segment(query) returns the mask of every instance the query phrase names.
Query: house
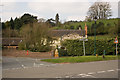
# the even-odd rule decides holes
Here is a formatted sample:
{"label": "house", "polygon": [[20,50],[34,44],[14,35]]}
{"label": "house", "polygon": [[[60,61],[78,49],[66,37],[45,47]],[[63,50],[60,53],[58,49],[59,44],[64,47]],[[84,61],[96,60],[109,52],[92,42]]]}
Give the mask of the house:
{"label": "house", "polygon": [[2,38],[2,46],[6,48],[18,48],[18,44],[24,40],[21,38]]}
{"label": "house", "polygon": [[54,45],[53,43],[52,46],[56,46],[56,45],[60,46],[60,42],[66,40],[71,39],[69,40],[80,39],[84,37],[86,37],[87,38],[85,30],[52,30],[51,35],[52,33],[52,35],[55,40],[53,41]]}
{"label": "house", "polygon": [[[66,40],[70,39],[71,40],[85,38],[87,38],[87,27],[85,23],[85,30],[80,30],[82,29],[76,30],[53,30],[50,32],[52,36],[54,39],[53,43],[54,44],[50,45],[56,47],[57,45],[60,46],[60,42]],[[2,45],[3,47],[12,48],[18,48],[18,44],[24,40],[21,38],[3,38],[2,41]]]}

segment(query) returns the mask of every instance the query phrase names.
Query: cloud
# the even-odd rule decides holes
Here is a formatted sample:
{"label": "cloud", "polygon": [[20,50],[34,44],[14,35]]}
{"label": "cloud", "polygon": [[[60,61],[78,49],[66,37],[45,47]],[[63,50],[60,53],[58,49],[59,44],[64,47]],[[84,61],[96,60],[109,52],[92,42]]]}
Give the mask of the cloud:
{"label": "cloud", "polygon": [[17,6],[15,2],[2,2],[1,4],[3,5],[2,8],[3,11],[7,11],[14,10],[16,7]]}
{"label": "cloud", "polygon": [[[90,3],[88,2],[66,2],[68,3],[64,2],[33,2],[35,3],[31,2],[33,3],[28,3],[28,7],[35,12],[41,14],[45,17],[50,17],[48,18],[53,17],[54,17],[56,13],[58,13],[62,16],[59,16],[63,19],[65,19],[66,16],[68,18],[67,16],[79,16],[83,15],[83,17],[87,15],[86,13],[87,13],[89,6],[90,8]],[[64,17],[62,17],[63,15]],[[72,17],[71,18],[72,20]]]}
{"label": "cloud", "polygon": [[[3,2],[88,2],[88,0],[0,0]],[[120,0],[89,0],[89,2],[101,1],[110,2],[118,2]]]}
{"label": "cloud", "polygon": [[[28,0],[30,1],[24,0],[22,4],[21,2],[20,4],[20,1],[22,2],[22,0],[7,0],[2,0],[2,4],[1,2],[0,5],[4,5],[2,6],[0,6],[3,9],[1,10],[0,11],[0,17],[2,14],[2,21],[10,19],[10,17],[14,17],[12,18],[18,17],[23,15],[20,14],[29,13],[33,15],[38,16],[38,18],[43,18],[47,19],[51,18],[55,18],[56,13],[59,13],[60,19],[61,21],[65,20],[63,21],[74,20],[84,20],[86,15],[87,15],[88,8],[95,2],[93,1],[98,1],[96,0],[69,0],[70,1],[66,0],[38,0],[40,1],[36,0]],[[118,15],[118,3],[116,2],[110,2],[110,3],[112,7],[113,16],[111,16],[116,18]],[[119,0],[114,0],[117,1]]]}
{"label": "cloud", "polygon": [[10,20],[11,16],[14,20],[16,17],[20,17],[21,14],[18,12],[3,12],[2,15],[2,22],[4,22],[8,20]]}
{"label": "cloud", "polygon": [[73,20],[76,21],[84,20],[85,19],[85,15],[84,17],[82,16],[68,16],[66,20],[69,21]]}
{"label": "cloud", "polygon": [[111,7],[112,11],[112,15],[114,16],[111,16],[115,18],[118,17],[118,2],[110,2]]}
{"label": "cloud", "polygon": [[[88,0],[2,0],[2,2],[88,2]],[[90,2],[95,1],[93,0]]]}

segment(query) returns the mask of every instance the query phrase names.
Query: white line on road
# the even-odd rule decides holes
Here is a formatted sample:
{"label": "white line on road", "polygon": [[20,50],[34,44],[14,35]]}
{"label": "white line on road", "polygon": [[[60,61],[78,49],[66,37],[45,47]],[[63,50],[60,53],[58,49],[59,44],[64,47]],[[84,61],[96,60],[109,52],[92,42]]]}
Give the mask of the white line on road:
{"label": "white line on road", "polygon": [[22,68],[26,68],[23,64],[22,66],[21,64]]}
{"label": "white line on road", "polygon": [[85,74],[78,74],[78,76],[87,75]]}
{"label": "white line on road", "polygon": [[97,78],[95,76],[85,74],[85,75],[80,76],[82,77],[88,77]]}
{"label": "white line on road", "polygon": [[90,72],[87,74],[95,74],[95,72]]}
{"label": "white line on road", "polygon": [[71,76],[65,76],[65,78],[69,78]]}
{"label": "white line on road", "polygon": [[103,73],[107,71],[105,71],[99,71],[96,73]]}
{"label": "white line on road", "polygon": [[45,64],[41,64],[39,65],[43,65]]}
{"label": "white line on road", "polygon": [[106,70],[109,72],[116,71],[114,70]]}

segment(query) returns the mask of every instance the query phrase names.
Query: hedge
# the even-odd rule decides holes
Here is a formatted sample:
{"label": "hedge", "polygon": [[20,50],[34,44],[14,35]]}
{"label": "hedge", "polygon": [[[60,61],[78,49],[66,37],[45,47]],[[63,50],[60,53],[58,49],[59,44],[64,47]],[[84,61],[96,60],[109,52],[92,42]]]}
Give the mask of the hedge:
{"label": "hedge", "polygon": [[[80,56],[84,54],[83,51],[83,41],[75,40],[66,40],[62,42],[61,41],[61,45],[66,48],[64,49],[59,49],[59,55],[62,56]],[[115,53],[116,45],[115,47],[114,39],[105,39],[107,40],[103,39],[105,40],[96,40],[96,52],[98,55],[102,55],[104,52],[105,50],[105,54],[108,55],[114,55]],[[86,55],[93,55],[94,53],[94,39],[88,39],[88,41],[85,41],[85,47]]]}

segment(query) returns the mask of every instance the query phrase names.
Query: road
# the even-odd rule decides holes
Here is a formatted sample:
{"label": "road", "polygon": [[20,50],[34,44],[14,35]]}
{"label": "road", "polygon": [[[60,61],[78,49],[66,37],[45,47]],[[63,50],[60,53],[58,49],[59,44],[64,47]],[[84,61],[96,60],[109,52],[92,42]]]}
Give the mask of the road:
{"label": "road", "polygon": [[79,63],[63,64],[56,64],[44,62],[40,61],[40,59],[26,58],[16,58],[10,57],[12,58],[8,57],[10,58],[6,57],[3,57],[2,72],[2,77],[5,78],[118,78],[118,72],[120,69],[118,69],[118,60],[101,61],[93,62]]}

